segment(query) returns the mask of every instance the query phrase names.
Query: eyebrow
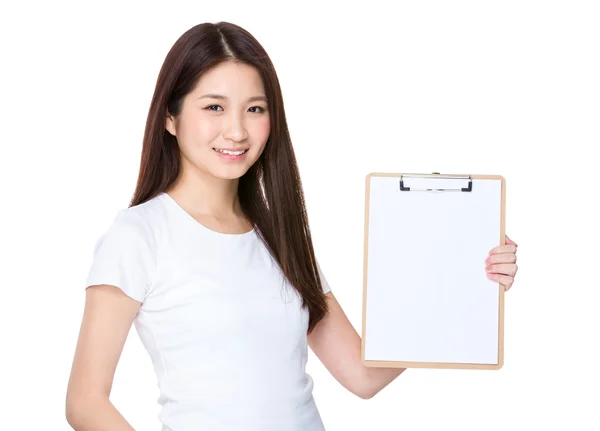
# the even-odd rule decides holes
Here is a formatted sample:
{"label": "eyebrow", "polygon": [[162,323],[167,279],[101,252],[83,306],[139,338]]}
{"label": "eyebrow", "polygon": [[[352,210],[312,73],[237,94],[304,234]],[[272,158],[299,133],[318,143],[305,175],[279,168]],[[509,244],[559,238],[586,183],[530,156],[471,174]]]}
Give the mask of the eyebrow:
{"label": "eyebrow", "polygon": [[[225,96],[217,94],[209,93],[210,94],[205,94],[197,98],[199,99],[206,98],[210,98],[223,100],[227,100],[229,99]],[[267,102],[267,98],[264,96],[255,96],[248,98],[248,102],[258,101],[262,101]]]}

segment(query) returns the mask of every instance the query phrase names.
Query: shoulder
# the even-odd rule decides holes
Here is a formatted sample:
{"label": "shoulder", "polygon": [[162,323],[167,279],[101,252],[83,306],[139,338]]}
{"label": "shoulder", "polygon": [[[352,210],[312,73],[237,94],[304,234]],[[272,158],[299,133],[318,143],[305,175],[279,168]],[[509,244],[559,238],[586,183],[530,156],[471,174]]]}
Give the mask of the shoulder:
{"label": "shoulder", "polygon": [[120,248],[126,248],[145,247],[154,251],[157,245],[161,225],[159,210],[156,200],[151,200],[138,205],[121,209],[116,212],[108,229],[104,231],[96,245],[96,249],[102,244],[112,244],[113,247]]}
{"label": "shoulder", "polygon": [[128,230],[135,231],[138,235],[142,235],[156,237],[159,230],[164,220],[164,211],[158,196],[143,203],[130,207],[119,210],[115,217],[114,222],[117,226]]}
{"label": "shoulder", "polygon": [[94,247],[93,260],[88,276],[86,286],[104,284],[108,284],[119,287],[131,297],[141,302],[147,297],[152,288],[158,265],[157,240],[156,229],[153,223],[152,203],[149,205],[143,204],[119,210],[116,214],[109,229],[102,234]]}

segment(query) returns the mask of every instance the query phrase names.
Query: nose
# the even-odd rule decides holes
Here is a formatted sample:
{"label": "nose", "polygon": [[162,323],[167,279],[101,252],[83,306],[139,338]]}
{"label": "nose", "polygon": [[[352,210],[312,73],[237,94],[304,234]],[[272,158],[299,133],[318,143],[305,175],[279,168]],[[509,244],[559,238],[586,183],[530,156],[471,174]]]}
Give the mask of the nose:
{"label": "nose", "polygon": [[242,119],[236,115],[232,115],[225,125],[222,134],[225,139],[229,139],[236,142],[243,141],[248,137],[248,135],[243,123]]}

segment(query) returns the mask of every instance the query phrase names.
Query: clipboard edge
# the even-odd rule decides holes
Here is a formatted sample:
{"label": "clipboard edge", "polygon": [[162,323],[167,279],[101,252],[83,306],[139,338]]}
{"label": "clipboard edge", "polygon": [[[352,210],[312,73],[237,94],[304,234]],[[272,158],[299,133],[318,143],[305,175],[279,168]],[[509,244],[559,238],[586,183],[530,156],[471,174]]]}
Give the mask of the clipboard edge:
{"label": "clipboard edge", "polygon": [[415,368],[438,369],[460,369],[483,370],[500,370],[504,365],[502,361],[497,364],[462,363],[434,362],[416,362],[394,361],[366,360],[362,360],[363,365],[369,368]]}

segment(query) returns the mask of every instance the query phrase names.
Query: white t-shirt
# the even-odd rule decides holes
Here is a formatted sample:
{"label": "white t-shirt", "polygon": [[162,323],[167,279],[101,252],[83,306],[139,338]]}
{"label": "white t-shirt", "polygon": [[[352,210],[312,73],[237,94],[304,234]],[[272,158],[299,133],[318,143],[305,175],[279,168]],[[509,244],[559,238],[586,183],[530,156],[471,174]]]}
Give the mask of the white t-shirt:
{"label": "white t-shirt", "polygon": [[[160,393],[158,401],[162,408],[158,417],[163,425],[162,431],[221,431],[322,431],[324,427],[312,394],[313,379],[306,373],[308,310],[301,308],[301,297],[289,283],[255,231],[239,234],[218,233],[200,224],[167,193],[161,193],[153,199],[118,212],[111,227],[101,236],[94,248],[94,257],[85,286],[108,284],[116,286],[142,304],[133,324],[150,356],[157,376]],[[327,293],[330,289],[319,266],[323,290]]]}

